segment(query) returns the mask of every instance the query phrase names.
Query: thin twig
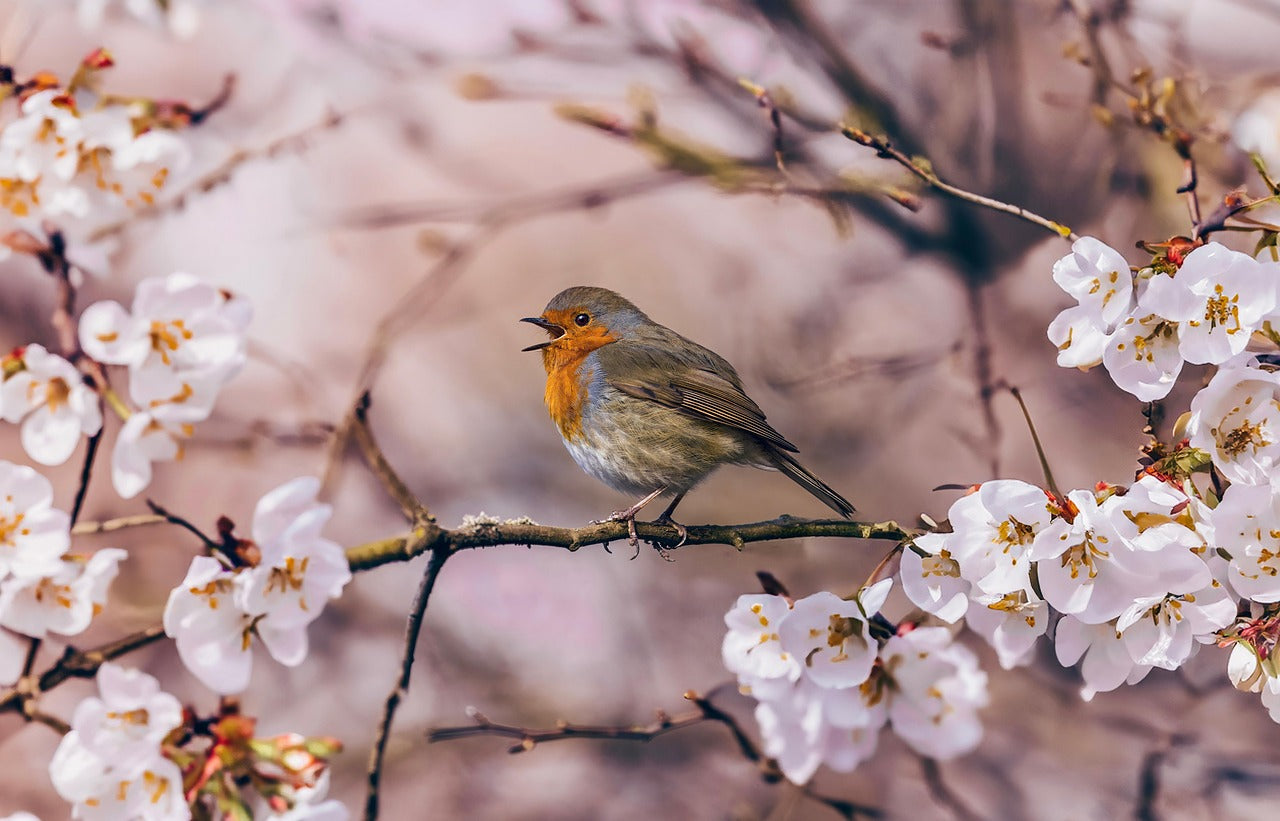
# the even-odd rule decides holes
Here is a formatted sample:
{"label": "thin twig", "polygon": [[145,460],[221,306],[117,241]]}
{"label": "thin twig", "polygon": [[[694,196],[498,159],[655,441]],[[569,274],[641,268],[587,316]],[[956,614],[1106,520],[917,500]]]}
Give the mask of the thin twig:
{"label": "thin twig", "polygon": [[42,643],[42,638],[31,637],[24,660],[20,678],[24,678],[30,675],[34,667],[34,663]]}
{"label": "thin twig", "polygon": [[[716,706],[708,697],[689,690],[683,697],[695,705],[697,709],[678,716],[670,716],[659,709],[656,720],[646,725],[584,725],[561,721],[551,728],[528,728],[493,722],[477,711],[469,712],[474,724],[432,729],[427,732],[428,742],[435,743],[476,736],[497,736],[517,739],[518,743],[508,748],[508,753],[514,754],[531,751],[540,743],[572,739],[602,739],[645,743],[670,732],[709,722],[722,724],[729,730],[742,757],[757,765],[762,778],[769,783],[775,783],[785,778],[776,761],[766,756],[733,716]],[[847,819],[881,817],[883,813],[879,808],[819,793],[808,785],[800,785],[800,792],[815,801],[825,805]]]}
{"label": "thin twig", "polygon": [[575,724],[559,721],[555,727],[543,729],[527,728],[493,722],[477,710],[468,712],[474,723],[470,725],[437,728],[427,731],[427,742],[434,743],[474,736],[491,735],[515,738],[518,742],[507,750],[513,754],[530,751],[539,743],[571,739],[598,739],[648,741],[675,730],[711,720],[701,709],[677,716],[670,716],[659,710],[657,719],[648,725],[628,725],[620,726]]}
{"label": "thin twig", "polygon": [[878,156],[895,161],[930,186],[954,198],[1017,217],[1048,230],[1066,239],[1073,241],[1079,238],[1071,229],[1062,224],[1039,215],[1025,208],[962,189],[943,181],[933,171],[894,147],[888,140],[874,136],[855,128],[845,126],[840,130],[844,136],[859,144],[875,149]]}
{"label": "thin twig", "polygon": [[[51,728],[60,735],[65,735],[71,731],[71,727],[68,723],[54,715],[38,710],[32,706],[24,712],[24,716],[28,721],[42,724]],[[34,702],[28,702],[29,705],[34,705]]]}
{"label": "thin twig", "polygon": [[102,664],[146,646],[164,637],[164,626],[156,625],[82,652],[68,646],[60,659],[35,680],[21,679],[19,684],[0,692],[0,713],[22,710],[26,702],[72,678],[89,678],[94,676]]}
{"label": "thin twig", "polygon": [[395,713],[402,699],[408,690],[423,618],[430,596],[443,565],[450,554],[447,548],[438,548],[432,551],[427,567],[414,599],[406,627],[404,647],[399,675],[385,702],[382,716],[377,729],[368,764],[368,789],[363,816],[366,821],[373,821],[378,817],[380,796],[379,789],[385,754]]}
{"label": "thin twig", "polygon": [[146,502],[148,508],[168,522],[183,528],[197,537],[208,550],[215,552],[223,552],[225,547],[222,543],[208,536],[190,521],[167,510],[153,500],[148,498]]}
{"label": "thin twig", "polygon": [[429,516],[427,510],[415,497],[387,459],[375,440],[369,424],[368,415],[370,404],[370,396],[367,391],[361,395],[352,412],[352,433],[371,472],[377,477],[388,494],[400,507],[405,516],[412,522],[420,516]]}
{"label": "thin twig", "polygon": [[74,527],[82,510],[84,502],[86,498],[94,464],[101,442],[104,430],[100,428],[96,433],[89,437],[87,444],[83,466],[79,478],[79,482],[70,513],[70,524]]}
{"label": "thin twig", "polygon": [[101,521],[81,522],[74,525],[71,530],[72,535],[90,535],[115,532],[121,530],[170,522],[165,516],[150,514],[142,514]]}

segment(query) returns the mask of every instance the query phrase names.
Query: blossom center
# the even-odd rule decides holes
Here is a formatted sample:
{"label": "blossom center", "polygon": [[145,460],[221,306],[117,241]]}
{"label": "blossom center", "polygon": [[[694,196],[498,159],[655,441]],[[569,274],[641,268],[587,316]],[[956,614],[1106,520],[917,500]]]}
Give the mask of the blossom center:
{"label": "blossom center", "polygon": [[935,576],[959,577],[960,573],[959,565],[946,548],[940,550],[938,554],[921,558],[922,577]]}
{"label": "blossom center", "polygon": [[16,532],[22,535],[28,535],[29,529],[20,527],[25,517],[24,512],[15,513],[12,518],[6,515],[0,515],[0,544],[12,546],[14,545],[13,537]]}
{"label": "blossom center", "polygon": [[1246,420],[1237,427],[1227,432],[1221,439],[1220,448],[1224,453],[1233,458],[1237,457],[1249,447],[1255,454],[1258,449],[1272,444],[1271,440],[1264,434],[1262,422],[1252,423]]}
{"label": "blossom center", "polygon": [[1088,580],[1096,577],[1098,572],[1098,561],[1108,559],[1111,555],[1098,544],[1105,545],[1109,540],[1104,536],[1096,535],[1091,531],[1086,531],[1083,535],[1081,541],[1069,547],[1062,555],[1061,566],[1065,568],[1069,566],[1071,578],[1075,579],[1079,578],[1081,568],[1086,568]]}
{"label": "blossom center", "polygon": [[1227,326],[1230,322],[1235,327],[1227,327],[1227,334],[1233,334],[1240,330],[1240,324],[1238,312],[1239,294],[1228,296],[1224,293],[1223,286],[1215,284],[1214,295],[1206,300],[1204,316],[1204,321],[1209,323],[1210,327]]}
{"label": "blossom center", "polygon": [[160,355],[162,362],[166,365],[172,365],[170,353],[179,349],[181,342],[192,338],[193,332],[185,327],[185,322],[181,318],[165,322],[158,320],[152,320],[149,333],[152,349]]}

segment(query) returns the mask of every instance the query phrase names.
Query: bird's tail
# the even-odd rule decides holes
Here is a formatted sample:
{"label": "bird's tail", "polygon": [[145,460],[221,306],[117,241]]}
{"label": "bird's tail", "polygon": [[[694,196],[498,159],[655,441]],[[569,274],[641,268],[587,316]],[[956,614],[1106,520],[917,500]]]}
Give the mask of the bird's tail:
{"label": "bird's tail", "polygon": [[814,496],[845,518],[851,518],[855,510],[854,506],[839,493],[804,467],[788,453],[769,446],[766,450],[766,456],[771,464]]}

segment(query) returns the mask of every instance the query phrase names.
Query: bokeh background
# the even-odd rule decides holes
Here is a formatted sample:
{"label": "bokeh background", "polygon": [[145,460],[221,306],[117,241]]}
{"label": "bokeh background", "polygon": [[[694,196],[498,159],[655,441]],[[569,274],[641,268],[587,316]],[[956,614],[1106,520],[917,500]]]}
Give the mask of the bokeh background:
{"label": "bokeh background", "polygon": [[[108,90],[203,102],[234,74],[231,102],[188,135],[195,155],[156,210],[66,229],[110,259],[80,298],[129,300],[137,280],[184,269],[247,296],[255,306],[251,363],[227,390],[180,463],[162,465],[146,495],[206,527],[223,514],[247,525],[258,496],[290,477],[326,471],[329,429],[369,380],[375,430],[392,461],[446,527],[478,513],[570,526],[603,516],[627,501],[577,470],[544,413],[535,329],[517,323],[565,286],[590,283],[620,290],[652,316],[725,355],[807,463],[875,520],[942,517],[955,495],[934,486],[1041,474],[1021,414],[1000,384],[1021,387],[1064,486],[1131,479],[1144,421],[1139,406],[1100,373],[1058,369],[1043,329],[1067,301],[1048,275],[1065,242],[1017,220],[921,192],[919,214],[898,206],[883,189],[915,190],[901,168],[818,126],[841,119],[892,127],[899,146],[927,155],[946,180],[1029,207],[1142,258],[1133,244],[1187,231],[1179,160],[1165,142],[1126,123],[1123,105],[1081,61],[1093,32],[1122,81],[1141,65],[1177,79],[1179,115],[1194,126],[1206,206],[1249,178],[1249,163],[1229,139],[1234,119],[1271,89],[1280,70],[1280,6],[1270,0],[901,0],[894,2],[603,0],[235,0],[170,2],[171,19],[140,20],[126,3],[86,3],[9,0],[0,5],[0,63],[68,75],[85,52],[104,45],[116,56]],[[430,604],[411,691],[398,716],[384,783],[384,818],[834,818],[785,785],[766,785],[717,724],[687,729],[646,744],[568,740],[513,757],[497,737],[427,745],[426,728],[467,723],[467,706],[514,725],[648,722],[657,708],[680,712],[684,690],[712,691],[729,679],[719,660],[723,612],[768,569],[798,594],[856,589],[886,546],[840,539],[682,550],[668,563],[651,551],[498,547],[451,558]],[[951,802],[888,732],[876,758],[851,775],[820,772],[818,788],[908,818],[1235,818],[1255,815],[1280,801],[1280,728],[1225,680],[1225,655],[1209,648],[1187,669],[1081,703],[1078,677],[1044,652],[1033,666],[1007,673],[974,641],[992,683],[985,742],[974,754],[942,766]],[[398,668],[404,621],[423,560],[360,574],[311,629],[312,657],[294,670],[260,655],[244,705],[265,731],[337,735],[347,746],[334,768],[331,794],[358,809],[374,725]],[[105,614],[78,643],[85,646],[155,622],[198,545],[181,531],[156,528],[79,541],[79,550],[118,544],[131,549]],[[779,475],[738,468],[720,472],[682,503],[682,521],[726,523],[826,511]],[[7,715],[0,720],[0,814],[27,808],[48,819],[67,815],[46,777],[56,735]],[[332,537],[349,546],[404,531],[404,523],[352,451],[331,468]],[[51,340],[52,282],[27,259],[0,262],[0,345]],[[666,167],[653,141],[607,133],[556,114],[563,103],[587,106],[738,171],[701,177]],[[163,642],[131,657],[182,698],[208,711],[213,703]],[[774,129],[739,77],[761,83],[805,121],[783,120],[784,174],[774,168]],[[102,470],[91,488],[85,519],[143,512],[141,501],[121,502]],[[77,681],[44,701],[65,716],[92,686]],[[47,472],[68,507],[80,463]],[[754,731],[749,703],[727,688],[716,696]],[[1199,382],[1192,372],[1165,404],[1176,418]],[[25,462],[13,426],[2,427],[0,455]],[[385,331],[375,371],[364,370],[380,327]]]}

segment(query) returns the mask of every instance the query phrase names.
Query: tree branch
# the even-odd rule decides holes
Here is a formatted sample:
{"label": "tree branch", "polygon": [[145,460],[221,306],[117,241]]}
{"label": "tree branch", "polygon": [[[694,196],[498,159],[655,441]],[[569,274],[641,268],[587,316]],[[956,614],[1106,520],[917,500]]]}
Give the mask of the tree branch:
{"label": "tree branch", "polygon": [[145,514],[141,514],[96,522],[78,522],[71,529],[72,535],[91,535],[114,532],[130,528],[170,522],[165,516]]}
{"label": "tree branch", "polygon": [[[655,721],[645,725],[583,725],[560,721],[552,728],[527,728],[493,722],[476,710],[469,713],[475,724],[432,729],[427,732],[428,743],[434,743],[476,736],[499,736],[517,739],[518,743],[509,748],[508,753],[514,754],[531,751],[540,743],[572,739],[598,739],[647,742],[673,731],[709,722],[719,723],[729,729],[743,757],[757,765],[762,778],[769,783],[775,783],[785,778],[776,761],[765,755],[733,716],[713,704],[708,697],[689,690],[683,697],[697,706],[695,710],[673,717],[659,709]],[[806,785],[799,785],[800,791],[809,798],[828,807],[847,819],[881,817],[883,813],[879,808],[821,794]]]}
{"label": "tree branch", "polygon": [[387,494],[396,502],[410,522],[416,521],[419,517],[430,518],[429,513],[423,504],[414,496],[405,483],[388,461],[375,439],[369,424],[368,415],[370,404],[370,396],[368,390],[362,394],[352,411],[351,431],[371,472],[378,478]]}
{"label": "tree branch", "polygon": [[1041,216],[1025,208],[962,189],[941,180],[933,170],[894,147],[887,139],[876,137],[858,129],[846,126],[840,130],[845,137],[859,144],[875,149],[878,156],[895,161],[921,180],[937,190],[954,198],[1017,217],[1048,230],[1066,239],[1073,241],[1079,238],[1069,227]]}
{"label": "tree branch", "polygon": [[[434,528],[434,534],[421,527],[409,535],[380,540],[350,548],[347,557],[353,571],[360,571],[395,562],[407,561],[442,545],[449,554],[468,549],[508,545],[534,545],[563,548],[573,551],[585,547],[625,540],[629,533],[625,522],[604,522],[576,528],[567,528],[539,525],[527,519],[500,521],[494,519],[468,522],[455,529]],[[894,522],[859,522],[840,519],[805,519],[783,516],[773,520],[746,524],[688,526],[688,538],[681,549],[696,545],[721,544],[740,548],[749,543],[801,538],[845,538],[901,541],[912,534]],[[635,522],[636,531],[640,538],[673,550],[680,537],[671,526],[651,522]]]}
{"label": "tree branch", "polygon": [[20,710],[26,713],[26,704],[70,678],[89,678],[94,676],[102,664],[134,651],[163,638],[165,634],[162,626],[156,625],[89,650],[77,651],[68,645],[63,655],[53,666],[35,678],[24,678],[16,685],[0,693],[0,713]]}
{"label": "tree branch", "polygon": [[395,714],[401,700],[407,694],[422,622],[429,599],[443,565],[451,553],[446,547],[436,547],[432,552],[407,621],[403,654],[398,679],[386,698],[382,716],[377,728],[368,766],[368,790],[363,816],[366,821],[373,821],[379,816],[379,789],[386,748]]}

